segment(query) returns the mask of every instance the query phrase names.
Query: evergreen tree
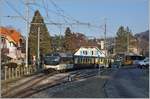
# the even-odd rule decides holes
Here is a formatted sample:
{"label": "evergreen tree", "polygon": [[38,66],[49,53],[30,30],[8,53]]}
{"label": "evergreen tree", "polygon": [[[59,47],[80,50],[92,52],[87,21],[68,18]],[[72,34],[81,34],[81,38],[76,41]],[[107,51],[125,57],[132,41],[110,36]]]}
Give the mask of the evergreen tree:
{"label": "evergreen tree", "polygon": [[65,37],[64,46],[66,51],[71,51],[72,47],[71,48],[72,42],[71,37],[72,39],[72,34],[70,29],[71,28],[67,27],[65,33]]}
{"label": "evergreen tree", "polygon": [[51,39],[47,28],[44,22],[43,18],[38,10],[37,11],[36,10],[33,18],[31,24],[29,35],[29,44],[28,42],[29,46],[29,51],[30,59],[32,55],[36,55],[37,57],[38,42],[38,28],[40,28],[40,54],[42,54],[49,53],[51,50]]}
{"label": "evergreen tree", "polygon": [[127,33],[123,26],[122,26],[118,29],[117,33],[116,44],[116,52],[120,53],[121,52],[126,52],[127,50]]}
{"label": "evergreen tree", "polygon": [[130,27],[126,27],[126,29],[122,26],[118,29],[117,33],[116,42],[116,52],[120,53],[120,52],[124,53],[125,52],[133,52],[133,49],[131,48],[137,48],[137,42],[138,42],[136,38],[132,35],[132,31],[128,28]]}
{"label": "evergreen tree", "polygon": [[61,35],[54,35],[56,36],[52,37],[52,46],[53,52],[59,51],[62,52],[64,51],[63,45],[64,43],[64,37]]}

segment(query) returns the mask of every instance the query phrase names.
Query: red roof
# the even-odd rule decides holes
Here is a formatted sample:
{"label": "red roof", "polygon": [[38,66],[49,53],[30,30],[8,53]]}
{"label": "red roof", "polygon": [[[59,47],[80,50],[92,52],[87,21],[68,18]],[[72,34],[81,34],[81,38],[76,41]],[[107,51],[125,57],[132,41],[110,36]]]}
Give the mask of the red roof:
{"label": "red roof", "polygon": [[16,41],[13,43],[18,43],[20,40],[21,38],[22,40],[21,33],[15,30],[15,29],[3,27],[0,27],[0,35],[8,36],[9,37],[14,41]]}

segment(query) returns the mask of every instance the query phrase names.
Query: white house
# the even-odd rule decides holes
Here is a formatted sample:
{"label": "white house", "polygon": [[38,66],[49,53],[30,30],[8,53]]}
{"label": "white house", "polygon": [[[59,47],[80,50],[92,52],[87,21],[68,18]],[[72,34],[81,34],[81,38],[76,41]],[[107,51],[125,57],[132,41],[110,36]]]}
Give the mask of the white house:
{"label": "white house", "polygon": [[75,52],[74,56],[74,60],[75,64],[104,64],[105,54],[95,46],[86,46],[88,47],[84,47],[78,48],[80,49],[76,52]]}
{"label": "white house", "polygon": [[100,50],[96,47],[83,47],[79,48],[79,50],[73,55],[76,56],[83,56],[96,57],[105,57],[105,54]]}

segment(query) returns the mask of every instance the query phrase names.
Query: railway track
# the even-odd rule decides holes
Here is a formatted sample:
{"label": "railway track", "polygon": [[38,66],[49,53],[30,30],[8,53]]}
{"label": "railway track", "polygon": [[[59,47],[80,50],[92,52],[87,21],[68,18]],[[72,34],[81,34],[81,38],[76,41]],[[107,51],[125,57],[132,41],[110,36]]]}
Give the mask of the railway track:
{"label": "railway track", "polygon": [[41,73],[37,75],[31,79],[23,82],[20,84],[14,86],[10,88],[9,88],[3,92],[2,91],[2,95],[1,93],[2,97],[9,98],[10,97],[14,98],[12,97],[18,97],[22,94],[23,94],[28,91],[33,87],[37,85],[37,84],[43,80],[47,79],[48,77],[53,75],[57,73],[56,72],[52,72],[54,73],[51,73],[47,75],[46,75],[43,73]]}
{"label": "railway track", "polygon": [[[79,70],[65,73],[61,73],[57,74],[57,72],[52,73],[54,74],[49,74],[38,76],[28,82],[25,83],[28,85],[23,86],[19,86],[21,87],[20,90],[16,89],[15,91],[15,87],[12,89],[7,91],[7,93],[3,93],[2,96],[3,97],[8,98],[12,97],[13,98],[24,98],[32,96],[32,95],[47,89],[50,88],[60,85],[65,83],[66,84],[70,82],[78,81],[82,79],[84,79],[95,76],[98,74],[98,70],[96,69],[86,69],[84,70]],[[17,86],[16,87],[17,89]]]}

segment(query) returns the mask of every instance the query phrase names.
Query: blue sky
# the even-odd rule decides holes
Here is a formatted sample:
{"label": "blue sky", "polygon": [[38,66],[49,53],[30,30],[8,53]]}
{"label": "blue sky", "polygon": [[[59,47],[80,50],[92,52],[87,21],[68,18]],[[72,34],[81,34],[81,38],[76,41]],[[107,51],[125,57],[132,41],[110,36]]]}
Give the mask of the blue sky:
{"label": "blue sky", "polygon": [[[148,29],[148,0],[53,0],[60,8],[64,10],[64,15],[66,16],[70,16],[82,22],[88,22],[94,25],[95,25],[99,26],[104,25],[104,20],[106,17],[107,21],[107,36],[115,36],[117,31],[117,30],[121,25],[126,27],[127,25],[132,30],[134,34],[137,33],[145,31]],[[43,0],[48,9],[48,17],[43,5],[42,0],[33,0],[36,4],[37,3],[43,7],[36,6],[32,4],[31,6],[30,4],[30,22],[32,19],[32,17],[36,9],[40,10],[41,13],[44,18],[45,16],[45,22],[51,22],[48,20],[51,20],[58,23],[63,22],[64,24],[64,18],[52,12],[52,11],[57,12],[56,7],[51,4],[50,0]],[[104,36],[104,31],[100,28],[89,27],[86,25],[75,25],[70,27],[73,32],[79,32],[83,33],[88,36],[93,36],[98,38]],[[2,21],[2,26],[11,26],[21,31],[23,35],[26,35],[26,22],[20,18],[13,18],[1,17]],[[11,7],[6,4],[6,0],[2,0],[1,3],[1,16],[5,16],[9,15],[18,16],[18,15]],[[26,1],[24,0],[7,0],[18,12],[25,16],[25,8],[26,6],[20,1]],[[64,34],[64,30],[69,25],[64,25],[61,29],[57,26],[51,25],[47,25],[50,35],[59,34]],[[66,19],[68,23],[75,23],[75,21]]]}

